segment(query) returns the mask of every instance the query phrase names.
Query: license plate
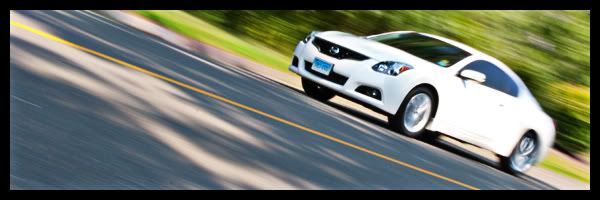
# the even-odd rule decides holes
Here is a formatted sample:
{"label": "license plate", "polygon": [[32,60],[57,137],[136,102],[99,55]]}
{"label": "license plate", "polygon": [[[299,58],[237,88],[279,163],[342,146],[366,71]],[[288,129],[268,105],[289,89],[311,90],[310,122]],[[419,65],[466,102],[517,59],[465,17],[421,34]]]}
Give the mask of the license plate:
{"label": "license plate", "polygon": [[311,68],[312,69],[315,71],[316,71],[325,75],[329,75],[333,67],[333,64],[331,64],[318,58],[315,58],[313,62],[313,64]]}

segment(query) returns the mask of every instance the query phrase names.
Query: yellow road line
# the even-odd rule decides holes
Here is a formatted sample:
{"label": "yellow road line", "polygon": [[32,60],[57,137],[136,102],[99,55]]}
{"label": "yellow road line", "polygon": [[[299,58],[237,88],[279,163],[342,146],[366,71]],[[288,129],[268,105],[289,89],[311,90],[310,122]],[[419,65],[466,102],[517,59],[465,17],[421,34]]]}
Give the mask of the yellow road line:
{"label": "yellow road line", "polygon": [[472,190],[479,190],[478,188],[441,175],[398,160],[370,150],[359,146],[334,137],[286,120],[272,115],[248,106],[236,102],[212,93],[196,88],[192,86],[155,73],[112,57],[78,45],[63,39],[36,29],[11,20],[10,24],[24,29],[31,32],[61,43],[62,43],[89,53],[106,59],[127,67],[177,85],[208,96],[218,100],[258,114],[263,116],[300,129],[310,133],[361,151],[369,154],[389,161],[434,177],[453,183]]}

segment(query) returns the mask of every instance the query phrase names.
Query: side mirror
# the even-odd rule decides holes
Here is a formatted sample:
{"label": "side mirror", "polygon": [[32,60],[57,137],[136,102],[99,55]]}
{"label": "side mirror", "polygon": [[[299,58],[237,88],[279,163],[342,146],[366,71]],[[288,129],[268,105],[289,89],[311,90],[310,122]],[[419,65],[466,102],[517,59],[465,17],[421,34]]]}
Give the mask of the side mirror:
{"label": "side mirror", "polygon": [[485,74],[472,70],[468,70],[468,69],[460,72],[460,77],[473,80],[478,82],[481,83],[485,82],[486,78]]}

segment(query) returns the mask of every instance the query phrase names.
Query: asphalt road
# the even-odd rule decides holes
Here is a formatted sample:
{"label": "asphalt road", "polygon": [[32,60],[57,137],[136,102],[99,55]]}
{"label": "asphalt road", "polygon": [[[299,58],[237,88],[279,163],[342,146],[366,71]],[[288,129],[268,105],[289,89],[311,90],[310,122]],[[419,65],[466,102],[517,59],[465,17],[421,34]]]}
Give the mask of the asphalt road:
{"label": "asphalt road", "polygon": [[[52,40],[11,24],[10,31],[10,189],[17,189],[468,189],[460,185],[376,156],[254,112],[243,109],[189,89],[174,84]],[[71,11],[11,11],[11,20],[37,29],[125,62],[217,95],[340,140],[414,166],[425,171],[481,189],[553,189],[528,177],[515,177],[498,170],[494,165],[442,144],[428,144],[399,135],[383,127],[381,122],[371,120],[335,104],[318,102],[297,91],[238,68],[205,62],[201,55],[191,56],[146,34],[87,12]]]}

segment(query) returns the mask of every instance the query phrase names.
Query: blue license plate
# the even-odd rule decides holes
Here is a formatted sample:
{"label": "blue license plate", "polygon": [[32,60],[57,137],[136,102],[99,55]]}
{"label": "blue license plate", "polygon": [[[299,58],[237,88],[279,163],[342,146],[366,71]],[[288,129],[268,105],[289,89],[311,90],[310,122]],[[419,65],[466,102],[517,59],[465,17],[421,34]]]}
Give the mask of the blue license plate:
{"label": "blue license plate", "polygon": [[333,67],[333,64],[331,64],[318,58],[315,58],[313,62],[313,64],[311,68],[312,69],[315,71],[316,71],[325,75],[329,75]]}

